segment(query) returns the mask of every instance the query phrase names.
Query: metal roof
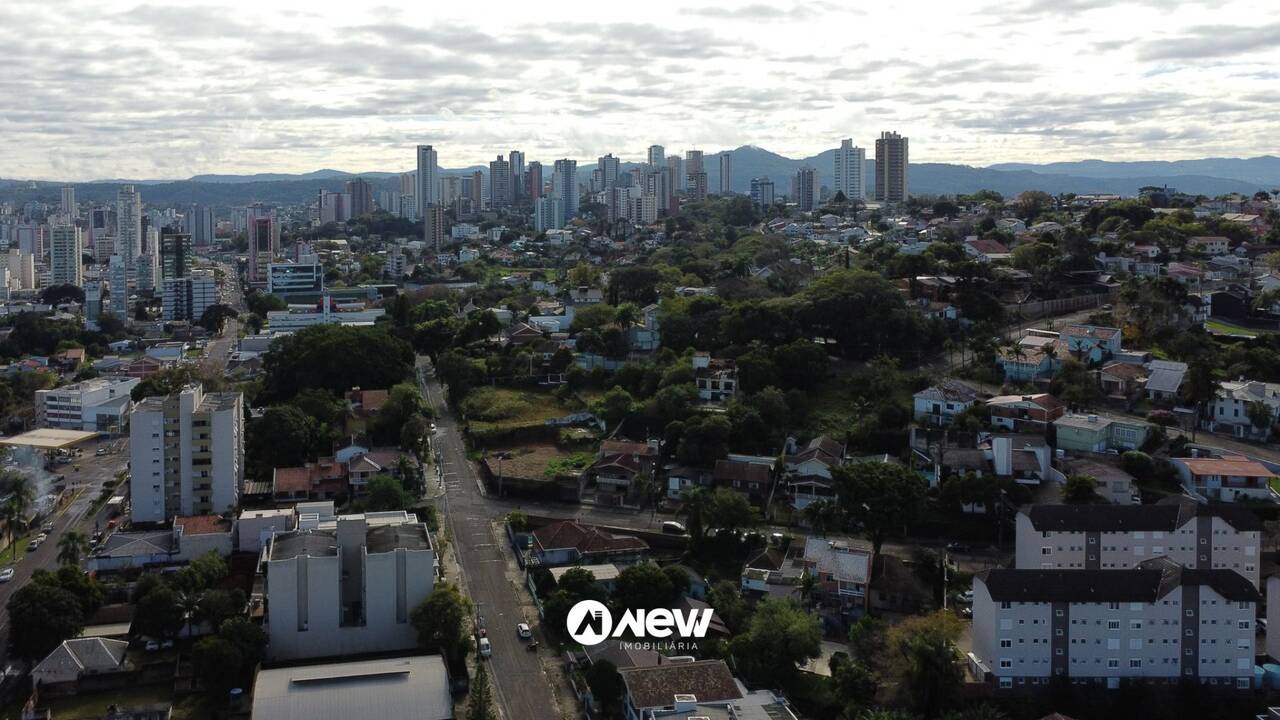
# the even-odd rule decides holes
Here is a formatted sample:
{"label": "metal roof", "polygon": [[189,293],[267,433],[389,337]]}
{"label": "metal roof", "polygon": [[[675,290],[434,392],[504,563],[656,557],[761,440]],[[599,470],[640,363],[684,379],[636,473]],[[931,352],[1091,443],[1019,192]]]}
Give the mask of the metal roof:
{"label": "metal roof", "polygon": [[364,717],[386,720],[451,720],[454,716],[447,669],[440,655],[419,655],[407,657],[260,670],[255,681],[252,717],[256,720],[347,720]]}
{"label": "metal roof", "polygon": [[98,434],[94,432],[86,432],[62,429],[40,428],[8,438],[0,439],[0,445],[33,447],[42,450],[55,450],[69,447],[95,438]]}

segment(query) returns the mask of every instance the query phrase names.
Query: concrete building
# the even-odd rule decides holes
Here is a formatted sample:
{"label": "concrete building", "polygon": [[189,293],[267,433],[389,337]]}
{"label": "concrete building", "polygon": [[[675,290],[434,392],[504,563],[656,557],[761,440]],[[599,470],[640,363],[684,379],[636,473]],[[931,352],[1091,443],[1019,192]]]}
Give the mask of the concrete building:
{"label": "concrete building", "polygon": [[428,529],[406,512],[340,516],[324,524],[314,517],[301,516],[296,530],[276,533],[271,540],[264,564],[269,656],[275,660],[339,656],[410,649],[417,645],[417,635],[410,621],[411,612],[433,591],[436,560]]}
{"label": "concrete building", "polygon": [[718,192],[721,196],[731,194],[732,190],[732,151],[726,150],[719,155],[719,177]]}
{"label": "concrete building", "polygon": [[610,153],[598,158],[597,165],[600,181],[595,190],[607,190],[618,184],[620,173],[620,160]]}
{"label": "concrete building", "polygon": [[166,232],[162,235],[160,252],[161,260],[161,279],[180,278],[190,274],[193,264],[193,239],[191,234],[185,233]]}
{"label": "concrete building", "polygon": [[1144,444],[1150,426],[1142,421],[1108,417],[1091,414],[1087,415],[1067,413],[1053,421],[1056,435],[1057,448],[1064,451],[1101,453],[1111,449],[1120,450],[1131,450],[1139,448]]}
{"label": "concrete building", "polygon": [[139,291],[154,291],[160,278],[160,257],[157,253],[146,252],[136,257],[134,266],[135,286]]}
{"label": "concrete building", "polygon": [[565,225],[564,206],[562,199],[552,196],[544,196],[534,202],[534,226],[535,232],[544,232],[548,230],[561,228]]}
{"label": "concrete building", "polygon": [[509,161],[499,154],[495,160],[489,163],[489,181],[490,185],[489,202],[489,207],[494,209],[507,208],[513,204],[513,192],[511,166]]}
{"label": "concrete building", "polygon": [[753,203],[760,207],[769,207],[774,204],[775,194],[775,187],[773,182],[767,177],[757,177],[752,179],[750,192]]}
{"label": "concrete building", "polygon": [[707,175],[704,164],[704,155],[702,150],[687,150],[685,156],[686,184],[686,193],[691,201],[695,202],[705,200],[708,192]]}
{"label": "concrete building", "polygon": [[129,294],[128,267],[123,257],[119,255],[112,255],[109,261],[107,272],[109,300],[108,311],[117,319],[127,323],[133,317],[129,310]]}
{"label": "concrete building", "polygon": [[1254,677],[1255,614],[1262,595],[1241,575],[1229,570],[1192,570],[1165,558],[1154,558],[1126,570],[994,569],[976,574],[973,587],[973,650],[969,663],[982,673],[991,673],[1000,689],[1050,684],[1053,677],[1101,684],[1118,689],[1122,679],[1174,684],[1183,680],[1240,689],[1249,689]]}
{"label": "concrete building", "polygon": [[323,289],[324,268],[320,263],[305,263],[285,262],[283,263],[271,263],[268,268],[267,283],[267,293],[285,296],[296,294],[319,294]]}
{"label": "concrete building", "polygon": [[218,303],[219,295],[217,284],[213,276],[208,273],[193,273],[182,277],[168,278],[163,281],[162,298],[162,318],[165,322],[184,321],[195,323],[199,322],[208,308]]}
{"label": "concrete building", "polygon": [[130,394],[133,388],[141,381],[137,378],[95,378],[53,389],[37,390],[34,395],[36,426],[41,427],[75,430],[90,432],[105,430],[123,431],[132,405]]}
{"label": "concrete building", "polygon": [[353,718],[376,717],[380,720],[453,720],[454,715],[449,676],[444,660],[438,654],[273,668],[259,671],[254,682],[252,720],[349,720]]}
{"label": "concrete building", "polygon": [[204,393],[202,387],[196,383],[170,395],[149,397],[137,404],[130,416],[130,487],[132,499],[132,520],[136,523],[162,522],[177,515],[188,516],[228,512],[236,506],[244,476],[243,397],[241,393]]}
{"label": "concrete building", "polygon": [[247,250],[246,255],[246,278],[249,283],[260,285],[266,282],[266,270],[274,258],[279,246],[280,231],[274,211],[266,208],[260,203],[256,203],[246,209]]}
{"label": "concrete building", "polygon": [[567,159],[556,160],[554,165],[552,197],[559,199],[563,206],[563,215],[566,222],[570,219],[577,217],[579,210],[579,195],[577,179],[577,164],[575,160]]}
{"label": "concrete building", "polygon": [[1273,503],[1280,502],[1280,495],[1273,486],[1280,482],[1280,477],[1266,465],[1243,456],[1226,455],[1221,457],[1175,458],[1171,459],[1186,492],[1199,499],[1224,502],[1261,501]]}
{"label": "concrete building", "polygon": [[524,176],[526,169],[526,160],[524,151],[513,150],[508,153],[508,162],[510,166],[510,174],[511,178],[510,182],[512,199],[512,203],[515,204],[522,202],[526,196],[524,189]]}
{"label": "concrete building", "polygon": [[[1269,383],[1241,378],[1234,381],[1224,381],[1219,384],[1219,389],[1209,409],[1208,417],[1203,420],[1206,428],[1214,431],[1229,432],[1236,437],[1266,440],[1280,415],[1280,383]],[[1269,422],[1258,425],[1250,415],[1250,407],[1265,407],[1270,417]]]}
{"label": "concrete building", "polygon": [[38,276],[35,270],[35,258],[33,254],[25,252],[18,248],[10,248],[7,257],[7,266],[9,278],[8,288],[15,291],[39,289],[38,284]]}
{"label": "concrete building", "polygon": [[79,287],[83,285],[83,273],[82,256],[84,251],[81,229],[74,225],[54,225],[51,230],[50,257],[51,285],[73,285]]}
{"label": "concrete building", "polygon": [[834,190],[838,193],[843,193],[848,201],[859,201],[864,200],[866,195],[864,182],[865,152],[863,148],[854,146],[851,139],[843,139],[839,148],[836,149],[834,157]]}
{"label": "concrete building", "polygon": [[116,254],[120,255],[128,266],[132,266],[135,258],[143,252],[142,206],[140,194],[133,185],[122,185],[117,193],[116,208]]}
{"label": "concrete building", "polygon": [[1151,558],[1164,557],[1188,568],[1203,570],[1231,570],[1259,587],[1261,560],[1261,520],[1248,508],[1217,503],[1204,505],[1186,497],[1174,497],[1154,505],[1036,505],[1019,511],[1016,520],[1016,567],[1020,569],[1106,570],[1130,569]]}
{"label": "concrete building", "polygon": [[541,163],[537,161],[532,161],[528,163],[524,181],[527,196],[530,201],[535,201],[543,196],[543,167]]}
{"label": "concrete building", "polygon": [[904,202],[909,197],[908,182],[909,160],[908,139],[895,132],[886,131],[876,140],[875,153],[875,199],[880,202],[899,203]]}
{"label": "concrete building", "polygon": [[796,204],[798,210],[805,212],[814,211],[819,204],[817,171],[811,167],[801,167],[792,179],[792,199]]}
{"label": "concrete building", "polygon": [[684,160],[679,154],[666,157],[667,167],[670,173],[673,184],[673,191],[678,192],[684,192],[687,186],[687,178],[685,172],[685,167]]}
{"label": "concrete building", "polygon": [[647,148],[646,163],[653,169],[657,169],[663,167],[665,162],[665,148],[661,145],[654,144]]}
{"label": "concrete building", "polygon": [[61,189],[60,213],[74,220],[78,218],[79,211],[76,199],[75,188],[72,186],[66,186]]}
{"label": "concrete building", "polygon": [[356,178],[345,182],[344,187],[344,193],[349,199],[349,218],[357,218],[373,212],[373,205],[372,186],[362,178]]}
{"label": "concrete building", "polygon": [[191,237],[194,247],[206,247],[213,244],[216,236],[214,215],[211,207],[198,204],[191,204],[185,218],[185,230]]}
{"label": "concrete building", "polygon": [[269,311],[266,320],[270,332],[289,332],[320,324],[363,325],[371,325],[386,312],[381,308],[368,309],[364,302],[336,302],[332,296],[324,295],[317,304],[293,304],[285,311]]}
{"label": "concrete building", "polygon": [[417,203],[417,217],[423,217],[426,207],[440,204],[439,190],[438,161],[436,150],[430,145],[418,145],[416,149],[417,166],[415,195]]}

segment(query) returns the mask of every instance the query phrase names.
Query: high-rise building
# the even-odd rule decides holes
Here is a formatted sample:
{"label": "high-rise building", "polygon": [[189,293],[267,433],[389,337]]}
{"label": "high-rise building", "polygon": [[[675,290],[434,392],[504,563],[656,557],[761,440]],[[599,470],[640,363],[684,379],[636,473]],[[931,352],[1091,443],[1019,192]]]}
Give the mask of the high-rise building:
{"label": "high-rise building", "polygon": [[554,196],[544,196],[534,202],[534,223],[535,231],[540,233],[552,229],[558,229],[563,227],[565,222],[563,201],[559,198]]}
{"label": "high-rise building", "polygon": [[473,212],[479,212],[483,207],[483,197],[484,181],[483,172],[477,170],[472,173],[469,189],[467,196],[470,202],[470,207]]}
{"label": "high-rise building", "polygon": [[75,188],[72,186],[66,186],[61,189],[61,200],[60,209],[61,213],[73,219],[77,219],[79,215],[76,199]]}
{"label": "high-rise building", "polygon": [[577,164],[575,160],[568,159],[555,160],[553,176],[553,197],[560,199],[563,205],[563,215],[566,222],[570,219],[576,217],[579,211],[579,195],[577,179]]}
{"label": "high-rise building", "polygon": [[490,208],[509,208],[512,203],[512,173],[509,161],[498,155],[495,160],[489,163],[490,197]]}
{"label": "high-rise building", "polygon": [[135,258],[143,252],[143,225],[141,197],[133,185],[122,185],[117,194],[117,218],[116,251],[128,266],[132,266]]}
{"label": "high-rise building", "polygon": [[278,248],[279,238],[279,229],[277,225],[274,211],[266,208],[260,203],[255,203],[246,210],[247,226],[247,258],[246,279],[251,284],[260,284],[266,282],[266,271]]}
{"label": "high-rise building", "polygon": [[662,145],[655,144],[648,147],[646,162],[651,168],[656,169],[660,168],[664,166],[664,154],[665,150]]}
{"label": "high-rise building", "polygon": [[521,151],[514,150],[509,153],[509,162],[511,174],[511,192],[513,204],[521,203],[526,196],[523,187],[523,180],[526,166],[525,153]]}
{"label": "high-rise building", "polygon": [[344,223],[350,220],[353,216],[351,209],[352,203],[350,195],[346,192],[338,193],[328,191],[323,189],[319,191],[318,208],[319,219],[321,223]]}
{"label": "high-rise building", "polygon": [[843,139],[839,148],[836,149],[834,157],[834,186],[835,192],[844,194],[847,201],[860,201],[865,199],[864,169],[865,165],[865,152],[863,148],[854,146],[851,139]]}
{"label": "high-rise building", "polygon": [[600,174],[600,184],[597,190],[607,190],[617,184],[620,171],[620,164],[619,159],[615,157],[610,153],[598,158],[597,169]]}
{"label": "high-rise building", "polygon": [[541,163],[537,161],[531,161],[528,164],[524,179],[525,190],[528,198],[535,201],[543,196],[543,167]]}
{"label": "high-rise building", "polygon": [[192,259],[192,238],[190,234],[168,231],[163,234],[161,242],[161,278],[166,279],[183,277],[189,275]]}
{"label": "high-rise building", "polygon": [[160,276],[160,258],[158,253],[148,252],[138,256],[135,260],[135,287],[140,291],[153,291],[159,286]]}
{"label": "high-rise building", "polygon": [[799,169],[793,179],[792,197],[800,211],[813,211],[818,205],[818,193],[817,174],[814,168],[805,166]]}
{"label": "high-rise building", "polygon": [[732,191],[732,151],[725,150],[719,156],[719,168],[720,172],[719,183],[719,195],[729,195]]}
{"label": "high-rise building", "polygon": [[205,394],[201,385],[195,383],[167,396],[148,397],[137,404],[130,415],[130,487],[132,502],[132,522],[137,523],[159,523],[177,516],[220,514],[235,509],[244,477],[243,394],[235,392]]}
{"label": "high-rise building", "polygon": [[50,264],[52,285],[62,285],[67,284],[79,287],[83,285],[83,268],[82,264],[83,246],[81,229],[73,224],[53,226],[51,232],[51,253]]}
{"label": "high-rise building", "polygon": [[207,247],[213,244],[215,239],[215,226],[212,208],[205,205],[191,204],[187,214],[185,224],[186,231],[191,235],[192,242],[195,247]]}
{"label": "high-rise building", "polygon": [[200,321],[206,310],[218,302],[218,291],[215,279],[206,272],[196,272],[189,275],[164,279],[162,285],[162,317],[165,322],[180,321],[195,323]]}
{"label": "high-rise building", "polygon": [[109,301],[107,310],[117,319],[127,323],[131,318],[129,311],[129,298],[128,267],[121,255],[113,255],[110,259],[107,271]]}
{"label": "high-rise building", "polygon": [[876,140],[875,155],[875,200],[890,203],[904,203],[909,196],[908,185],[909,159],[908,146],[908,139],[895,132],[886,131]]}
{"label": "high-rise building", "polygon": [[445,208],[433,205],[426,208],[423,216],[424,232],[424,243],[427,247],[432,248],[438,253],[445,244],[447,239],[445,232]]}
{"label": "high-rise building", "polygon": [[102,309],[102,285],[100,280],[86,280],[83,287],[85,293],[84,312],[84,317],[87,323],[96,324],[101,315]]}
{"label": "high-rise building", "polygon": [[349,199],[349,206],[348,219],[361,217],[372,212],[373,208],[372,186],[362,178],[357,178],[345,182],[344,189]]}
{"label": "high-rise building", "polygon": [[674,192],[683,192],[687,186],[687,178],[684,169],[684,161],[682,157],[678,155],[673,155],[666,158],[667,166],[670,172]]}
{"label": "high-rise building", "polygon": [[701,201],[706,199],[707,191],[707,174],[705,170],[703,152],[699,150],[688,150],[685,156],[686,178],[686,193],[693,202]]}
{"label": "high-rise building", "polygon": [[775,194],[775,187],[773,182],[767,177],[758,177],[751,180],[751,197],[754,204],[761,207],[769,207],[774,204]]}
{"label": "high-rise building", "polygon": [[[417,172],[399,174],[399,195],[401,202],[397,216],[409,219],[417,219]],[[407,195],[409,199],[407,203],[403,200]]]}
{"label": "high-rise building", "polygon": [[35,271],[35,258],[30,252],[24,252],[20,249],[10,247],[7,258],[8,262],[9,286],[11,290],[37,290],[37,275]]}
{"label": "high-rise building", "polygon": [[431,145],[418,145],[417,150],[417,165],[416,188],[415,193],[417,200],[418,217],[424,217],[424,207],[439,204],[438,167],[437,154]]}
{"label": "high-rise building", "polygon": [[656,212],[668,212],[674,192],[670,180],[670,173],[668,168],[663,166],[649,166],[650,168],[644,175],[642,185],[644,195],[650,195],[654,197]]}

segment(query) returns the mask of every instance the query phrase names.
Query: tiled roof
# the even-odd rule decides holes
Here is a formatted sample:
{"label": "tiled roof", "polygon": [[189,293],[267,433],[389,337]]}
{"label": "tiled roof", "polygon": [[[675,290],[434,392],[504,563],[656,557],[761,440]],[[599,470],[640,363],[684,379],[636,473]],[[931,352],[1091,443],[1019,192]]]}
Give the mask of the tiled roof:
{"label": "tiled roof", "polygon": [[1240,457],[1225,457],[1223,458],[1177,458],[1195,475],[1241,476],[1246,477],[1278,477],[1273,472],[1259,462]]}
{"label": "tiled roof", "polygon": [[1135,602],[1154,603],[1178,587],[1185,585],[1202,585],[1210,587],[1227,600],[1257,602],[1262,598],[1251,583],[1238,573],[1230,570],[1197,570],[1187,569],[1165,558],[1154,558],[1127,570],[1069,570],[997,569],[984,571],[975,577],[985,584],[994,601],[1035,602]]}
{"label": "tiled roof", "polygon": [[174,519],[174,525],[181,528],[184,536],[208,534],[217,534],[230,533],[232,526],[231,521],[216,515],[192,516],[178,517]]}
{"label": "tiled roof", "polygon": [[709,703],[736,700],[743,696],[728,667],[722,660],[703,660],[694,662],[666,663],[650,667],[624,669],[620,672],[633,706],[639,708],[664,707],[674,705],[675,695],[693,695],[698,703]]}
{"label": "tiled roof", "polygon": [[770,481],[770,472],[767,466],[754,463],[722,459],[716,461],[713,472],[713,479],[718,482],[756,484],[767,485]]}
{"label": "tiled roof", "polygon": [[[1075,532],[1098,532],[1173,531],[1199,516],[1218,517],[1238,531],[1257,531],[1263,528],[1258,517],[1244,506],[1222,503],[1201,504],[1187,497],[1174,497],[1157,504],[1135,505],[1035,505],[1025,512],[1036,531]],[[1086,469],[1077,464],[1075,469]]]}
{"label": "tiled roof", "polygon": [[570,548],[576,548],[580,553],[609,552],[617,552],[631,550],[648,550],[648,545],[642,540],[632,536],[615,535],[592,526],[582,525],[572,521],[565,520],[542,527],[534,532],[534,539],[542,550]]}

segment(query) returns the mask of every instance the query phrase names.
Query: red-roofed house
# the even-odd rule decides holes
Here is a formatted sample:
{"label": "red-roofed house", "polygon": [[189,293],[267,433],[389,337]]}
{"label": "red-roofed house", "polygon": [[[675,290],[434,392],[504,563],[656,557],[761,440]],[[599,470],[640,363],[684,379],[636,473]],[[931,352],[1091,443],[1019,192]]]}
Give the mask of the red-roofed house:
{"label": "red-roofed house", "polygon": [[542,566],[557,566],[575,564],[633,564],[641,560],[650,547],[642,540],[632,536],[616,535],[596,527],[565,520],[542,527],[533,533],[534,541],[533,551],[536,559]]}
{"label": "red-roofed house", "polygon": [[332,499],[347,490],[347,467],[331,458],[323,458],[314,463],[307,463],[299,467],[275,468],[273,472],[273,497],[277,500],[291,501],[321,499]]}
{"label": "red-roofed house", "polygon": [[993,397],[987,403],[993,427],[1020,433],[1032,433],[1043,435],[1052,422],[1063,415],[1065,408],[1055,397],[1047,393],[1026,395],[1009,395]]}
{"label": "red-roofed house", "polygon": [[1273,487],[1273,483],[1280,482],[1280,477],[1261,463],[1238,455],[1229,455],[1219,458],[1171,458],[1172,462],[1177,469],[1185,488],[1194,494],[1212,501],[1232,502],[1248,499],[1270,501],[1280,501],[1280,496]]}

